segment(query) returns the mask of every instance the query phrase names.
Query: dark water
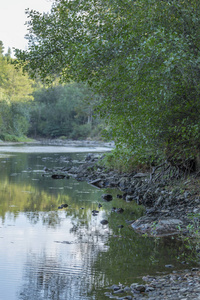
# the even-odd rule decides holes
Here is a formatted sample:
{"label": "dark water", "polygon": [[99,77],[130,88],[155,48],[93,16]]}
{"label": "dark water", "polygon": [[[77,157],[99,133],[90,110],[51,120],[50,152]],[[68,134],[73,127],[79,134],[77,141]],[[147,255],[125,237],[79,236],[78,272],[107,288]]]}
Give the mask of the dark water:
{"label": "dark water", "polygon": [[[141,276],[149,274],[159,274],[166,271],[165,264],[173,264],[176,269],[187,268],[180,262],[187,259],[187,251],[181,243],[172,239],[157,239],[140,237],[126,224],[125,220],[133,220],[142,215],[144,209],[132,202],[126,203],[115,196],[120,192],[116,190],[99,190],[84,182],[78,182],[73,179],[54,180],[49,176],[44,176],[44,167],[56,167],[67,166],[72,158],[76,163],[85,158],[86,152],[102,151],[106,149],[66,149],[47,147],[11,146],[13,147],[0,147],[0,300],[36,300],[45,299],[64,300],[77,299],[86,300],[93,299],[98,300],[105,299],[104,293],[107,286],[120,283],[129,284],[136,282],[141,282]],[[113,194],[114,200],[108,203],[102,202],[101,195],[108,192]],[[124,214],[111,213],[112,206],[124,208]],[[103,205],[97,217],[92,215],[92,209],[98,209],[98,203]],[[68,208],[61,210],[57,207],[63,203],[68,203]],[[107,219],[109,224],[104,226],[99,223],[103,219]],[[120,230],[117,225],[125,225]]]}

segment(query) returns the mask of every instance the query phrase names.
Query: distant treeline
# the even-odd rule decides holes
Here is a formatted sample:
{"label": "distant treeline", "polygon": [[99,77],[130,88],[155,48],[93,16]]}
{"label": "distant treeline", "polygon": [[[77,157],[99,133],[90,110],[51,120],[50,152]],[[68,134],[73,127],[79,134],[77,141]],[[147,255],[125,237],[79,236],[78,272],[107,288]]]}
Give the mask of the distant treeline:
{"label": "distant treeline", "polygon": [[41,87],[33,92],[34,100],[31,104],[30,115],[30,124],[28,134],[34,137],[65,137],[71,139],[81,139],[89,137],[99,137],[101,131],[103,127],[102,121],[97,117],[93,117],[94,107],[99,97],[93,94],[85,85],[72,82],[64,85],[56,85],[51,88],[47,88]]}
{"label": "distant treeline", "polygon": [[14,64],[15,60],[11,58],[11,53],[10,48],[4,56],[4,50],[2,41],[0,43],[0,139],[8,141],[17,141],[25,139],[28,136],[33,138],[42,137],[63,137],[71,139],[81,139],[89,137],[99,137],[103,124],[98,117],[94,118],[93,114],[95,104],[101,99],[96,95],[94,95],[90,89],[84,84],[72,82],[62,85],[55,82],[51,88],[45,86],[38,80],[33,80],[29,79],[28,75],[23,73],[21,69],[16,69]]}

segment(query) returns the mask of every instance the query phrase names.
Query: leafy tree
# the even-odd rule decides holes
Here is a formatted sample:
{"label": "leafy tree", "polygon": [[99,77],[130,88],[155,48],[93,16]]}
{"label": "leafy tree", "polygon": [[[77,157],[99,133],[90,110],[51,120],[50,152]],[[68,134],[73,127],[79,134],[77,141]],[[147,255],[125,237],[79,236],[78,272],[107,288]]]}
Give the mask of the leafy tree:
{"label": "leafy tree", "polygon": [[16,50],[16,55],[18,59],[25,62],[24,69],[29,70],[32,75],[37,74],[48,81],[53,77],[59,75],[62,80],[66,81],[72,78],[78,81],[87,81],[97,92],[103,96],[100,108],[102,115],[106,114],[112,136],[116,141],[117,149],[122,149],[128,161],[134,156],[133,160],[142,161],[165,156],[173,164],[188,171],[193,168],[192,162],[199,152],[200,124],[199,120],[200,104],[199,98],[200,90],[199,78],[200,74],[200,38],[200,3],[196,0],[171,1],[141,0],[132,1],[128,0],[98,0],[86,1],[76,0],[72,1],[56,0],[52,7],[51,14],[43,14],[33,11],[27,11],[30,20],[28,24],[29,28],[29,51]]}
{"label": "leafy tree", "polygon": [[6,56],[8,60],[11,59],[11,54],[12,52],[10,47],[9,46],[7,53],[5,54],[5,58]]}
{"label": "leafy tree", "polygon": [[3,56],[4,48],[3,43],[4,42],[0,41],[0,56]]}
{"label": "leafy tree", "polygon": [[[8,136],[22,136],[26,134],[28,129],[29,123],[29,101],[33,101],[32,91],[33,93],[32,83],[27,74],[24,76],[22,70],[16,70],[12,60],[8,51],[7,55],[3,56],[3,50],[2,51],[2,55],[0,55],[0,137],[2,139],[8,138]],[[0,43],[0,48],[3,49],[3,43]]]}
{"label": "leafy tree", "polygon": [[95,97],[91,91],[84,85],[71,82],[65,85],[54,84],[54,87],[48,88],[42,87],[41,89],[37,89],[34,93],[34,102],[32,103],[31,114],[31,119],[30,121],[31,125],[29,129],[29,134],[34,136],[55,137],[66,136],[64,137],[76,139],[89,137],[94,126],[95,128],[100,121],[95,122],[92,117],[92,104],[85,102],[89,99],[93,101],[93,97]]}

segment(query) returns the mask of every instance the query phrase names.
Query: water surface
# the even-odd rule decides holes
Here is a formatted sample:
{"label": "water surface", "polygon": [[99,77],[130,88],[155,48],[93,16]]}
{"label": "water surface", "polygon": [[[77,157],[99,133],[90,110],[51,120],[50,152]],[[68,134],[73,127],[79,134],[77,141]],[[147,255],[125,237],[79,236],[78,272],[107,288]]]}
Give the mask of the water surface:
{"label": "water surface", "polygon": [[[0,147],[0,290],[0,300],[29,300],[51,299],[62,300],[74,299],[86,300],[93,299],[98,300],[105,299],[104,293],[107,286],[118,283],[129,284],[140,280],[143,275],[167,272],[165,265],[172,264],[178,269],[185,268],[181,262],[186,259],[187,251],[179,241],[168,239],[156,240],[139,236],[126,224],[126,220],[133,220],[142,215],[144,209],[133,202],[127,203],[117,198],[118,191],[114,189],[104,189],[100,190],[84,182],[79,182],[72,178],[60,180],[54,180],[44,171],[44,167],[53,168],[65,167],[70,163],[77,163],[83,160],[88,152],[92,152],[90,148],[73,148],[45,146],[32,146],[18,146]],[[108,203],[101,201],[101,195],[108,192],[113,194],[114,200]],[[112,206],[124,208],[124,214],[118,214],[111,212]],[[67,203],[69,207],[62,209],[57,209],[62,203]],[[99,222],[103,219],[107,219],[109,224],[104,226]],[[97,216],[92,215],[93,209],[100,210]],[[94,152],[109,150],[95,147]],[[102,203],[102,208],[98,209],[98,203]],[[121,224],[125,228],[118,228]]]}

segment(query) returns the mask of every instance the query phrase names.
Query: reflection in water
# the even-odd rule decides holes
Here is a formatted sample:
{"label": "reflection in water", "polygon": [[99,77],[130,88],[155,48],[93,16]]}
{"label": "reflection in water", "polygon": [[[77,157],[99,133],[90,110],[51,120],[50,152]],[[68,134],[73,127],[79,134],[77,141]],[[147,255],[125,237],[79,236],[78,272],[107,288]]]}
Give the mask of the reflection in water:
{"label": "reflection in water", "polygon": [[98,279],[100,276],[101,270],[97,274],[91,272],[91,267],[95,260],[97,255],[104,247],[92,242],[89,243],[85,241],[86,242],[74,243],[61,243],[60,248],[56,255],[50,256],[44,251],[40,254],[34,255],[32,253],[27,256],[27,261],[25,266],[24,281],[23,287],[20,290],[19,295],[19,299],[87,299],[92,299],[91,297],[87,296],[91,290],[95,287],[95,282],[97,281],[103,286],[103,282],[100,283]]}
{"label": "reflection in water", "polygon": [[[104,300],[103,288],[109,285],[120,282],[130,284],[138,280],[143,275],[166,271],[165,264],[173,264],[179,269],[185,267],[177,261],[177,257],[181,257],[181,260],[187,260],[187,252],[183,245],[177,240],[167,240],[161,239],[155,241],[151,238],[140,237],[126,224],[126,220],[132,220],[138,218],[142,213],[142,208],[137,206],[134,202],[126,203],[116,197],[118,190],[99,190],[83,182],[77,182],[73,179],[54,180],[49,176],[42,176],[44,167],[52,168],[70,165],[74,159],[77,163],[84,158],[85,154],[79,153],[70,154],[60,153],[15,153],[0,157],[0,257],[0,281],[1,287],[0,300],[31,300],[50,299],[63,300],[70,299],[87,300],[91,299]],[[108,203],[102,202],[103,207],[99,209],[98,204],[101,200],[101,194],[111,192],[114,200]],[[124,214],[111,213],[112,206],[124,208]],[[99,223],[103,219],[107,219],[110,223],[104,227]],[[69,207],[61,209],[57,207],[66,202]],[[100,210],[98,214],[93,216],[92,209]],[[118,225],[125,225],[121,230]]]}

